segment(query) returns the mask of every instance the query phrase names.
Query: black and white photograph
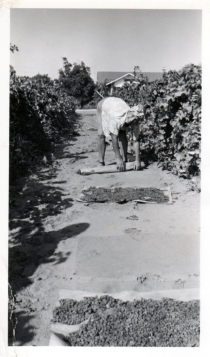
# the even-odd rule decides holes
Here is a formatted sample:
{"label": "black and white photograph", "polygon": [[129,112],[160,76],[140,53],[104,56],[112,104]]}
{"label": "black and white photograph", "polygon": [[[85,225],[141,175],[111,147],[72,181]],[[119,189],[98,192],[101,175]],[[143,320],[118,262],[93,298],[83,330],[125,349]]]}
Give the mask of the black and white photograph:
{"label": "black and white photograph", "polygon": [[59,8],[10,8],[9,144],[9,227],[8,250],[8,346],[127,347],[200,347],[200,234],[202,69],[201,46],[202,11],[198,9],[133,9]]}

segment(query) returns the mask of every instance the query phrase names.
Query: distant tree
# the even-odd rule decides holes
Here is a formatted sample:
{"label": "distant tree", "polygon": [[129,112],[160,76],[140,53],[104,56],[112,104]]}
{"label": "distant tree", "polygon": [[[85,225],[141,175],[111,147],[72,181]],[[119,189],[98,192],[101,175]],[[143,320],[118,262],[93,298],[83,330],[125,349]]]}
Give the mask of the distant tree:
{"label": "distant tree", "polygon": [[50,77],[49,78],[48,74],[43,74],[43,75],[38,73],[38,74],[32,77],[33,80],[36,81],[37,85],[39,84],[43,85],[46,84],[46,85],[51,83],[52,81]]}
{"label": "distant tree", "polygon": [[93,98],[95,88],[95,84],[90,75],[90,68],[86,66],[84,62],[82,62],[79,64],[74,63],[74,64],[69,63],[65,56],[63,59],[63,68],[59,70],[59,81],[61,85],[66,91],[69,95],[75,97],[79,103],[81,107],[90,102]]}

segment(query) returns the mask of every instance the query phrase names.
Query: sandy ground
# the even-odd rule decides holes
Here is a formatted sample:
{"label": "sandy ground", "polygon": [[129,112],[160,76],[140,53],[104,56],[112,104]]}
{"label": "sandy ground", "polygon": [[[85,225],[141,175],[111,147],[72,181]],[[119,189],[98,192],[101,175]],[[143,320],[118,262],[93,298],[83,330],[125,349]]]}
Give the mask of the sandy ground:
{"label": "sandy ground", "polygon": [[[199,214],[200,194],[190,190],[188,181],[175,176],[153,164],[142,171],[83,176],[77,175],[77,170],[88,166],[92,167],[97,165],[97,138],[95,110],[79,111],[78,135],[58,150],[56,160],[52,168],[44,168],[20,184],[20,188],[13,192],[10,214],[11,231],[10,236],[10,279],[15,300],[14,306],[16,323],[15,340],[10,335],[10,344],[21,345],[33,345],[38,346],[49,345],[50,323],[52,316],[52,311],[57,301],[60,289],[94,291],[104,293],[118,292],[122,290],[129,290],[143,292],[166,291],[180,289],[180,294],[185,290],[199,288]],[[131,202],[125,204],[109,203],[101,203],[87,204],[77,201],[83,188],[92,186],[115,187],[150,187],[163,188],[170,187],[174,204],[138,204]],[[114,156],[111,146],[107,147],[106,164],[114,163]]]}

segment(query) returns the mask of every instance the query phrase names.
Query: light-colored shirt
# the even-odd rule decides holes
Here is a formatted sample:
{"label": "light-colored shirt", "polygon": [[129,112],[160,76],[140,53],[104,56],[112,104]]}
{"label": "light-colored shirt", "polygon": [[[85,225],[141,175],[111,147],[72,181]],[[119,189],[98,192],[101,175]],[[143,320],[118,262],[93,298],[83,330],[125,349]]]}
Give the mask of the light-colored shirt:
{"label": "light-colored shirt", "polygon": [[[102,126],[105,137],[109,140],[111,139],[110,134],[118,135],[119,134],[119,130],[122,129],[125,124],[129,124],[137,118],[137,112],[136,107],[132,108],[129,107],[125,101],[120,98],[112,97],[107,97],[102,104],[102,110],[101,114]],[[139,133],[138,124],[135,124],[133,129],[137,133],[135,134]],[[129,111],[129,115],[127,115],[128,113]]]}

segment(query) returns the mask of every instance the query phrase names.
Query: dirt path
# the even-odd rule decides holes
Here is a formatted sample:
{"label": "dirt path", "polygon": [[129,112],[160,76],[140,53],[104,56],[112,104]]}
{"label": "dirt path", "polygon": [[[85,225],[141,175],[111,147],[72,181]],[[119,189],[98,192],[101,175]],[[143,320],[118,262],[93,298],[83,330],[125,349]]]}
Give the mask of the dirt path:
{"label": "dirt path", "polygon": [[[47,345],[49,341],[49,329],[52,311],[58,298],[58,290],[63,289],[109,292],[124,290],[148,291],[198,288],[199,284],[199,194],[189,190],[187,182],[174,176],[167,171],[163,171],[154,164],[142,171],[99,175],[81,176],[76,173],[79,168],[97,165],[97,138],[95,112],[90,110],[80,112],[80,125],[79,134],[61,152],[52,168],[42,170],[21,185],[22,189],[14,195],[11,212],[10,277],[13,281],[13,291],[16,295],[15,312],[17,321],[15,345]],[[83,187],[100,186],[154,187],[161,188],[169,186],[173,194],[173,204],[136,204],[132,202],[122,205],[111,203],[85,204],[77,201]],[[109,146],[106,160],[107,164],[114,161],[113,152]]]}

